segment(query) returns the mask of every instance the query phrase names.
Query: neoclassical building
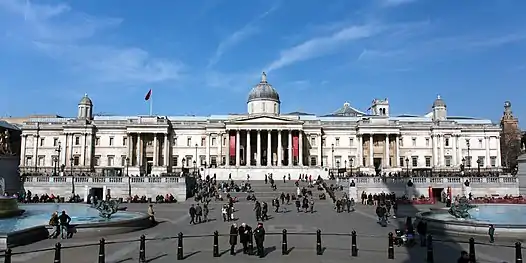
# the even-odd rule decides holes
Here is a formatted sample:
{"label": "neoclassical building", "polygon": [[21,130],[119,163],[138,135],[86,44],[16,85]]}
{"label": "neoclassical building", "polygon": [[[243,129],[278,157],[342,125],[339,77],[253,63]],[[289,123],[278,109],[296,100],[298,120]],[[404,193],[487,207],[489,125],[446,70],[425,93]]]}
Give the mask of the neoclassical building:
{"label": "neoclassical building", "polygon": [[66,174],[84,172],[124,175],[134,175],[144,174],[159,175],[179,172],[183,169],[195,169],[224,176],[229,173],[244,174],[254,171],[293,172],[305,172],[335,168],[371,173],[375,171],[392,172],[411,170],[459,170],[460,166],[496,170],[500,169],[500,127],[486,119],[450,116],[445,101],[438,96],[432,104],[432,111],[424,115],[392,115],[388,99],[374,99],[370,110],[360,111],[347,103],[331,114],[319,116],[302,112],[280,113],[281,100],[278,93],[267,80],[267,76],[263,72],[260,82],[248,93],[247,114],[199,116],[93,116],[93,101],[86,95],[79,101],[77,117],[30,118],[22,124],[21,171],[36,171],[50,173],[57,170]]}

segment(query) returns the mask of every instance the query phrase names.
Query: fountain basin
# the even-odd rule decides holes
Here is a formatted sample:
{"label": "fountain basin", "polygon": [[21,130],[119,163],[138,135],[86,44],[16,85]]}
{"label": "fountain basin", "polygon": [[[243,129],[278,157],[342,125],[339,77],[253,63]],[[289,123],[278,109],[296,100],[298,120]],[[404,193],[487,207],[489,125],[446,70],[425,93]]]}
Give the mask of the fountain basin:
{"label": "fountain basin", "polygon": [[99,211],[85,204],[55,203],[45,203],[43,204],[25,204],[18,206],[26,212],[18,216],[0,219],[0,249],[10,247],[32,243],[40,240],[47,239],[49,235],[53,232],[53,228],[49,224],[49,220],[53,212],[57,212],[65,211],[72,218],[71,225],[76,227],[77,232],[74,236],[103,236],[130,232],[150,227],[151,225],[148,215],[141,213],[119,211],[112,215],[111,219],[100,218]]}
{"label": "fountain basin", "polygon": [[476,207],[469,210],[470,218],[464,219],[458,219],[448,213],[448,209],[432,209],[429,211],[421,212],[416,215],[417,220],[422,220],[428,222],[428,228],[432,233],[439,234],[444,233],[460,235],[478,235],[487,236],[489,225],[493,225],[496,229],[495,234],[497,236],[515,238],[523,238],[526,234],[526,220],[522,219],[526,217],[526,205],[520,204],[481,204]]}

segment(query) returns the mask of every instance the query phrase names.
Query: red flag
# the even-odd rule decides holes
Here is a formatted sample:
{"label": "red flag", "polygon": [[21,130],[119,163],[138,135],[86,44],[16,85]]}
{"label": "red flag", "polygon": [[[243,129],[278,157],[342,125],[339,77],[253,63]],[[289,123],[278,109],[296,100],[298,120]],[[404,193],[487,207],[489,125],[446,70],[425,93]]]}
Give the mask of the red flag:
{"label": "red flag", "polygon": [[146,95],[145,98],[146,102],[147,101],[149,100],[152,94],[152,89],[150,89]]}

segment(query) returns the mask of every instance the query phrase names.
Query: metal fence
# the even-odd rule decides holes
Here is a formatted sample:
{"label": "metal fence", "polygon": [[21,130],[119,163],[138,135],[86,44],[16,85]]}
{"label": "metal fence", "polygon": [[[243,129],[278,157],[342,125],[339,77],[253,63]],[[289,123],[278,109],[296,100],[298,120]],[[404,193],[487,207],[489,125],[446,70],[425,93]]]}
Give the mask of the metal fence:
{"label": "metal fence", "polygon": [[[219,257],[223,254],[219,252],[219,237],[230,237],[230,234],[220,234],[217,230],[213,234],[199,235],[185,235],[181,232],[176,236],[172,236],[152,238],[147,238],[142,234],[139,239],[133,239],[114,241],[107,241],[103,238],[97,243],[93,243],[78,245],[64,246],[59,242],[53,247],[29,251],[19,252],[15,252],[10,248],[4,251],[3,257],[5,263],[12,263],[12,256],[41,252],[54,251],[54,256],[53,263],[60,263],[62,259],[61,252],[64,250],[77,248],[98,246],[98,254],[92,256],[98,258],[98,263],[106,263],[106,246],[112,244],[139,243],[139,251],[138,255],[139,263],[144,263],[148,262],[146,254],[146,241],[162,241],[176,239],[177,243],[176,260],[184,260],[189,256],[185,254],[183,239],[208,238],[213,239],[212,253],[211,257]],[[322,245],[322,237],[333,237],[337,236],[350,238],[349,257],[359,257],[359,238],[373,238],[384,239],[387,245],[385,248],[387,259],[395,259],[395,238],[392,232],[385,236],[358,234],[355,230],[350,233],[324,233],[320,230],[313,232],[288,232],[285,228],[280,232],[268,232],[264,236],[281,236],[281,254],[285,256],[291,252],[292,248],[289,249],[289,242],[288,236],[315,236],[315,251],[316,255],[323,255],[325,249]],[[432,235],[428,235],[426,241],[426,263],[434,263],[434,243],[469,243],[469,254],[470,262],[476,262],[476,245],[488,245],[515,249],[515,263],[522,263],[522,246],[519,241],[513,245],[495,244],[480,243],[471,238],[467,241],[462,241],[449,239],[436,239]],[[249,255],[255,255],[256,251],[254,247],[255,240],[252,231],[248,233],[248,239],[247,246]]]}

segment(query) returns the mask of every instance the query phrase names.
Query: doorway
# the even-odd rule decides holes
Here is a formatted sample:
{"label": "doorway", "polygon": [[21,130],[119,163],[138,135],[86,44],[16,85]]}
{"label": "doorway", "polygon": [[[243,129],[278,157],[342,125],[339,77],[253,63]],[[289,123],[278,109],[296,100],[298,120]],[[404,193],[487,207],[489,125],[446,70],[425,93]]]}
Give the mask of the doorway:
{"label": "doorway", "polygon": [[373,161],[373,165],[375,169],[376,174],[379,175],[381,171],[382,163],[382,158],[374,158]]}
{"label": "doorway", "polygon": [[147,157],[146,173],[148,175],[150,175],[152,171],[153,163],[153,157]]}
{"label": "doorway", "polygon": [[444,191],[444,188],[432,188],[432,195],[434,200],[436,200],[436,202],[439,202],[441,199],[442,192]]}
{"label": "doorway", "polygon": [[103,198],[103,188],[94,187],[96,188],[91,188],[89,194],[90,196],[94,196],[96,199],[97,200],[102,200]]}

